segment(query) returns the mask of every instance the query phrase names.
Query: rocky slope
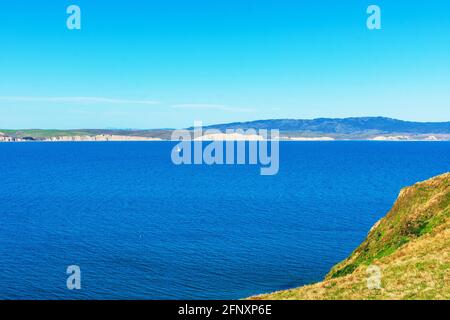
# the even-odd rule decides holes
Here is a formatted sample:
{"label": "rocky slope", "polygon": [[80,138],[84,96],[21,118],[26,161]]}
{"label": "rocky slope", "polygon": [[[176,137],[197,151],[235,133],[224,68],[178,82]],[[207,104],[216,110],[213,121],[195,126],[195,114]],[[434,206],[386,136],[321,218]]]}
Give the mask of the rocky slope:
{"label": "rocky slope", "polygon": [[[333,267],[323,282],[294,289],[254,297],[250,299],[450,299],[450,172],[403,189],[392,209],[386,216],[373,226],[364,242],[345,260]],[[372,275],[370,271],[378,267],[381,282],[379,288],[374,288],[368,285]]]}

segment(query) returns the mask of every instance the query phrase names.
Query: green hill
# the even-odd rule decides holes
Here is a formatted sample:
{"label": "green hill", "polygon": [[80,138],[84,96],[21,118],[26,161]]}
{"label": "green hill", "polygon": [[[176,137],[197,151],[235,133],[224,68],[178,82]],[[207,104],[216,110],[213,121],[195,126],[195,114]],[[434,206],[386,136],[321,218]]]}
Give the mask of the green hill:
{"label": "green hill", "polygon": [[[297,288],[254,297],[250,299],[450,299],[450,172],[403,189],[390,212],[382,219],[372,227],[365,241],[346,259],[332,268],[323,282]],[[376,289],[369,289],[367,282],[369,276],[368,267],[374,265],[378,267],[381,272],[381,287]]]}
{"label": "green hill", "polygon": [[331,134],[390,134],[394,133],[415,134],[427,134],[431,133],[440,134],[450,134],[450,122],[417,122],[405,121],[383,117],[353,117],[349,118],[329,118],[307,119],[281,119],[259,120],[247,122],[240,122],[212,125],[205,128],[214,128],[222,130],[233,128],[247,129],[251,128],[256,129],[277,129],[284,132],[305,132]]}

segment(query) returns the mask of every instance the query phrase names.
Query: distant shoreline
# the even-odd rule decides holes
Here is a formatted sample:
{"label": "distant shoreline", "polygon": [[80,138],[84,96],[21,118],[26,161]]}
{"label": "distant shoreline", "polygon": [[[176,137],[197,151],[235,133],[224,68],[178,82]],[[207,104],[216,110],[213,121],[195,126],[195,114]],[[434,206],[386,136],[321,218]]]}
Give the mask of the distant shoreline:
{"label": "distant shoreline", "polygon": [[[301,119],[282,119],[260,120],[203,126],[204,131],[195,136],[196,126],[194,121],[194,127],[183,129],[191,139],[207,141],[247,140],[251,141],[266,140],[265,135],[259,131],[278,131],[280,141],[450,141],[450,122],[412,122],[383,117],[354,117],[352,118],[322,118],[309,120]],[[163,141],[169,141],[173,140],[172,133],[177,129],[43,129],[0,129],[0,142],[47,141]],[[270,139],[270,135],[266,136]]]}
{"label": "distant shoreline", "polygon": [[[28,139],[5,137],[0,136],[0,143],[48,143],[83,142],[178,142],[178,140],[144,137],[88,137],[90,136],[82,137],[56,137],[41,139]],[[350,141],[357,142],[406,142],[450,142],[450,139],[416,139],[412,138],[406,139],[373,139],[375,138],[363,139],[359,138],[353,139],[340,139],[330,138],[328,139],[320,137],[310,137],[312,138],[305,137],[297,138],[283,137],[277,140],[283,142],[350,142]],[[194,142],[205,142],[220,141],[224,142],[229,141],[245,141],[249,142],[254,141],[271,141],[271,139],[260,139],[252,137],[247,138],[238,138],[228,137],[212,138],[206,137],[202,139],[194,139],[188,140]]]}

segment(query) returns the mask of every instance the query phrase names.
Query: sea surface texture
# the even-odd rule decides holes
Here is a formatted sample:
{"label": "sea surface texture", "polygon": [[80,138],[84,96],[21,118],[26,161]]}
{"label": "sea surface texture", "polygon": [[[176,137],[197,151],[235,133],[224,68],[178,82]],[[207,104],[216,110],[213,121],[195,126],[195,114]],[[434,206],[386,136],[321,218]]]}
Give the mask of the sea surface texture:
{"label": "sea surface texture", "polygon": [[[258,165],[173,165],[170,154],[174,144],[170,142],[95,142],[91,143],[0,143],[0,299],[234,299],[319,281],[333,265],[348,256],[362,241],[373,224],[388,212],[402,187],[450,170],[450,142],[286,142],[280,144],[280,170],[276,176],[261,176]],[[77,264],[81,269],[81,290],[68,290],[66,268]]]}

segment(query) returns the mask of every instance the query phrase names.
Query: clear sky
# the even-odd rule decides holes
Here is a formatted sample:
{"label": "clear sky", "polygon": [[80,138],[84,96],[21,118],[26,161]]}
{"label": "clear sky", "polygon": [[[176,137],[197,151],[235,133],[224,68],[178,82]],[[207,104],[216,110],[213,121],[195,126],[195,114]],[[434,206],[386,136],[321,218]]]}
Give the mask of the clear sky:
{"label": "clear sky", "polygon": [[[409,1],[313,0],[306,1],[270,0],[109,0],[58,0],[15,0],[0,2],[0,128],[151,128],[192,126],[194,120],[202,120],[205,124],[273,118],[305,118],[361,116],[388,116],[407,120],[430,121],[450,121],[450,2],[446,0]],[[82,30],[68,30],[66,26],[66,7],[75,3],[81,8]],[[367,8],[372,3],[381,7],[382,29],[370,31],[366,28]]]}

